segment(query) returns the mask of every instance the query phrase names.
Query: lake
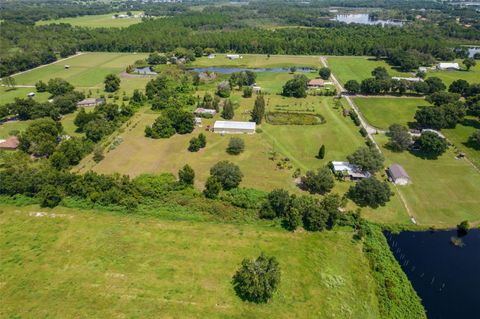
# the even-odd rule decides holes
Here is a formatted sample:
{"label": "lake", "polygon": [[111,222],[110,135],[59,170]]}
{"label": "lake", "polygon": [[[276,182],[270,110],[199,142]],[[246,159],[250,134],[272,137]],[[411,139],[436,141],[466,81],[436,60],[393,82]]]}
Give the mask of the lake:
{"label": "lake", "polygon": [[[237,72],[245,71],[260,72],[270,72],[277,73],[290,72],[290,68],[249,68],[227,67],[199,67],[197,68],[191,68],[187,69],[188,71],[199,72],[213,72],[221,74],[231,74]],[[297,67],[296,72],[308,73],[314,70],[314,69],[306,67]]]}
{"label": "lake", "polygon": [[464,318],[478,318],[480,301],[480,230],[472,230],[465,236],[461,238],[464,244],[463,248],[455,246],[451,243],[451,238],[457,235],[456,231],[414,232],[406,231],[396,235],[386,232],[386,237],[392,251],[420,297],[425,308],[429,319]]}
{"label": "lake", "polygon": [[402,26],[403,22],[399,21],[389,20],[374,19],[368,14],[339,14],[333,19],[331,20],[335,21],[342,22],[349,24],[354,23],[358,24],[373,25],[379,25],[386,26],[384,25],[398,26]]}

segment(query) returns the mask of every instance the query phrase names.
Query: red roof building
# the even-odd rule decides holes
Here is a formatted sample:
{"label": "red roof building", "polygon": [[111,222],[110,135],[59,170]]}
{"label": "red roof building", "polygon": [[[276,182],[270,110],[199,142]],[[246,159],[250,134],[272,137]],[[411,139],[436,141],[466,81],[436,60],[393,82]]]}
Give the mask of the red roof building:
{"label": "red roof building", "polygon": [[0,140],[0,150],[16,150],[18,147],[20,142],[18,138],[15,136],[11,136],[4,140]]}

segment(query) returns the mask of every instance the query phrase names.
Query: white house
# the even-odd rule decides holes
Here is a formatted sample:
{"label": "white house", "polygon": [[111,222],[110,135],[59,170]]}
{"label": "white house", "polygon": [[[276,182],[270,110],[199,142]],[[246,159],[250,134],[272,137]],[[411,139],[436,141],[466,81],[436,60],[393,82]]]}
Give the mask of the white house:
{"label": "white house", "polygon": [[437,65],[437,69],[442,70],[460,70],[460,67],[458,63],[442,62]]}
{"label": "white house", "polygon": [[200,127],[202,127],[202,118],[198,117],[195,117],[195,124]]}
{"label": "white house", "polygon": [[406,185],[410,183],[410,178],[406,172],[403,167],[398,164],[392,164],[387,170],[387,172],[391,181],[395,184],[400,185]]}
{"label": "white house", "polygon": [[335,174],[341,174],[348,177],[353,180],[356,180],[370,177],[372,175],[368,172],[363,171],[357,166],[348,162],[337,161],[333,161],[331,162],[333,171]]}
{"label": "white house", "polygon": [[226,57],[231,60],[238,59],[240,58],[240,55],[238,54],[226,54]]}
{"label": "white house", "polygon": [[256,129],[256,123],[254,122],[227,121],[215,121],[213,129],[214,133],[227,134],[239,134],[243,133],[250,134],[254,134]]}

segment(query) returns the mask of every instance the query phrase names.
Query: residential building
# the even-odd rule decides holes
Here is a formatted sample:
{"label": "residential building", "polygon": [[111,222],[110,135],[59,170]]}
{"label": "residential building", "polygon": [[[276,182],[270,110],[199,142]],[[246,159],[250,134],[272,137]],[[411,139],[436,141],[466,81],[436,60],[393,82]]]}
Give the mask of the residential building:
{"label": "residential building", "polygon": [[367,178],[371,176],[370,172],[365,172],[363,171],[357,166],[348,162],[336,161],[332,161],[331,164],[332,169],[334,173],[334,174],[339,175],[341,174],[344,178],[348,178],[352,180],[357,180]]}

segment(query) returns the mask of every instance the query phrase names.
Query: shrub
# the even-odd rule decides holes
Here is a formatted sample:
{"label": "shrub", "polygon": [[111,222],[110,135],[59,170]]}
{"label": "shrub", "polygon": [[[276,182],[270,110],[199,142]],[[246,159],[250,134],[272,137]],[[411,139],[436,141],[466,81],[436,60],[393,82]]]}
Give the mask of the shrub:
{"label": "shrub", "polygon": [[233,277],[233,282],[234,288],[237,294],[241,299],[257,303],[265,303],[272,297],[280,282],[280,273],[279,264],[275,257],[267,257],[263,253],[255,260],[244,259],[240,267]]}
{"label": "shrub", "polygon": [[246,98],[250,98],[252,95],[253,91],[251,87],[249,86],[247,86],[243,88],[243,97]]}
{"label": "shrub", "polygon": [[221,161],[216,164],[210,169],[210,174],[216,177],[221,184],[224,190],[229,190],[235,188],[239,185],[243,177],[243,175],[239,167],[231,162],[227,161]]}
{"label": "shrub", "polygon": [[428,132],[423,132],[418,140],[418,144],[420,145],[422,153],[428,157],[435,159],[446,151],[448,147],[447,141],[436,133],[427,131]]}
{"label": "shrub", "polygon": [[38,195],[41,201],[41,207],[47,207],[52,208],[57,206],[61,201],[63,196],[62,197],[62,192],[60,191],[58,187],[51,185],[47,185],[42,188]]}
{"label": "shrub", "polygon": [[198,135],[199,145],[200,143],[200,148],[202,148],[206,147],[207,142],[205,134],[201,133]]}
{"label": "shrub", "polygon": [[243,140],[243,139],[235,137],[234,137],[230,139],[227,149],[227,153],[233,155],[237,155],[243,152],[245,148],[245,144]]}
{"label": "shrub", "polygon": [[205,197],[210,198],[212,199],[217,197],[220,192],[222,188],[222,185],[219,179],[215,176],[210,176],[207,180],[205,185],[205,189],[203,191]]}
{"label": "shrub", "polygon": [[457,225],[457,234],[460,236],[465,236],[468,232],[470,228],[470,225],[468,221],[466,220]]}
{"label": "shrub", "polygon": [[194,137],[190,139],[189,144],[188,151],[192,152],[196,152],[200,150],[201,146],[201,141],[196,137]]}

